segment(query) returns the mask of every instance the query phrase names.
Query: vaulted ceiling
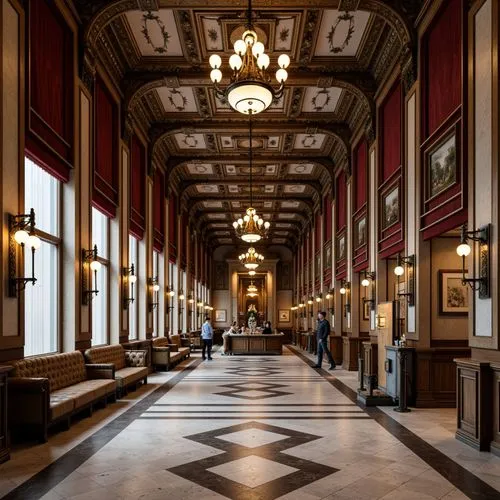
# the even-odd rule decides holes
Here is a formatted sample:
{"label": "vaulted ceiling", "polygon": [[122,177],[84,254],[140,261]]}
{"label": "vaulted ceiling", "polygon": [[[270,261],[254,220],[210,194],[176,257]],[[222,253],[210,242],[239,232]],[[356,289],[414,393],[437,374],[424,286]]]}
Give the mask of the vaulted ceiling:
{"label": "vaulted ceiling", "polygon": [[[139,0],[93,1],[73,0],[84,28],[85,57],[92,57],[105,69],[122,94],[124,127],[136,126],[150,139],[149,149],[154,164],[166,170],[168,186],[179,195],[181,204],[215,245],[237,243],[231,223],[242,215],[249,203],[248,134],[248,117],[234,111],[217,97],[212,86],[208,61],[211,54],[218,53],[223,57],[223,85],[229,81],[228,61],[234,41],[240,37],[245,23],[247,0]],[[253,118],[254,184],[254,208],[273,224],[267,244],[294,246],[326,192],[333,190],[333,178],[337,168],[350,168],[351,139],[361,130],[373,134],[375,129],[374,96],[383,81],[397,64],[412,64],[413,24],[422,2],[418,0],[291,0],[283,1],[253,0],[253,24],[271,59],[271,68],[276,67],[277,56],[287,53],[292,60],[284,95],[267,110]]]}

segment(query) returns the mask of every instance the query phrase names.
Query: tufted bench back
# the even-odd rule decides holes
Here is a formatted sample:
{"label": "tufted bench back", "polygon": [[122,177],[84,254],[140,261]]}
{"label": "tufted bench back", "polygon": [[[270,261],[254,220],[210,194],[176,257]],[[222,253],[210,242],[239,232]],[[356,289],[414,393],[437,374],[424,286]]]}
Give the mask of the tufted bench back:
{"label": "tufted bench back", "polygon": [[173,334],[169,336],[169,338],[170,342],[168,343],[175,344],[179,347],[181,347],[181,338],[179,334]]}
{"label": "tufted bench back", "polygon": [[113,363],[116,371],[126,367],[125,356],[125,351],[122,345],[118,344],[119,345],[114,345],[90,348],[85,351],[85,357],[89,363],[97,364],[104,363]]}
{"label": "tufted bench back", "polygon": [[169,342],[170,343],[168,338],[166,337],[158,337],[154,339],[153,338],[152,344],[153,342],[153,347],[163,347],[168,346]]}
{"label": "tufted bench back", "polygon": [[86,380],[86,371],[84,358],[81,352],[75,350],[74,352],[58,354],[26,359],[18,361],[13,364],[14,368],[13,376],[18,377],[41,378],[47,378],[49,381],[50,392],[73,385]]}

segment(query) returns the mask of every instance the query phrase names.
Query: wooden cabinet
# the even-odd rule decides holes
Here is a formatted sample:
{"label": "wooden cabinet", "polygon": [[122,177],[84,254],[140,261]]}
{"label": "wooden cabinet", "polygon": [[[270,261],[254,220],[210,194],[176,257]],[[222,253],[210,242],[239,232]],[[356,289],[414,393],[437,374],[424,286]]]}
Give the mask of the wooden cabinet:
{"label": "wooden cabinet", "polygon": [[10,458],[8,444],[7,406],[7,388],[8,374],[13,367],[7,366],[0,366],[0,463],[7,461]]}

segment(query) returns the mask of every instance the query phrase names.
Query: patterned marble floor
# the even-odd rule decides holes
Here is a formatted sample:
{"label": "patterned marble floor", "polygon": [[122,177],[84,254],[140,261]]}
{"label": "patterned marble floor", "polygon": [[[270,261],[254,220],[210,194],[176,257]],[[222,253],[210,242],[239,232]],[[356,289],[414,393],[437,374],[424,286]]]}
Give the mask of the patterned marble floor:
{"label": "patterned marble floor", "polygon": [[[287,347],[283,356],[267,357],[225,357],[215,354],[213,361],[202,362],[196,355],[172,372],[151,375],[149,384],[115,404],[75,423],[69,431],[54,434],[47,444],[15,448],[11,461],[0,466],[0,495],[7,499],[219,499],[264,500],[285,499],[427,499],[500,498],[500,493],[475,470],[440,450],[436,428],[441,414],[435,410],[434,443],[421,438],[422,426],[410,430],[401,417],[377,408],[364,410],[355,404],[355,392],[340,379],[349,377],[342,369],[332,373],[311,368],[312,360]],[[481,464],[481,455],[473,451],[467,456]]]}

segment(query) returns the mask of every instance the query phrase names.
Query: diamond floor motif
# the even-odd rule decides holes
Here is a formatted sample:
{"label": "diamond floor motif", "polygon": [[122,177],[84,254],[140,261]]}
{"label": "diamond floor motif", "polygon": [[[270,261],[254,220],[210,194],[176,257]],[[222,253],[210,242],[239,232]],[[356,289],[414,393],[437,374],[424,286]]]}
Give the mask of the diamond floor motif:
{"label": "diamond floor motif", "polygon": [[[222,453],[167,469],[168,471],[229,498],[251,500],[273,500],[339,471],[337,469],[281,452],[319,439],[322,437],[285,428],[253,421],[184,437],[190,440],[223,451]],[[245,431],[255,432],[258,439],[256,431],[262,431],[266,434],[260,434],[260,440],[268,440],[272,434],[283,438],[260,446],[250,447],[238,443],[237,441],[247,439],[249,435]]]}
{"label": "diamond floor motif", "polygon": [[287,438],[287,435],[279,434],[260,429],[254,429],[254,428],[219,436],[219,439],[234,443],[249,448],[253,448],[276,442]]}
{"label": "diamond floor motif", "polygon": [[250,383],[242,382],[240,383],[222,385],[217,387],[227,388],[231,390],[221,392],[217,392],[213,394],[224,396],[248,400],[260,400],[283,396],[292,394],[293,393],[277,390],[287,386],[286,385],[261,382]]}
{"label": "diamond floor motif", "polygon": [[254,488],[292,473],[298,471],[296,468],[274,462],[264,458],[252,455],[250,456],[207,469],[209,471],[219,475],[225,478],[239,483],[251,488]]}
{"label": "diamond floor motif", "polygon": [[238,376],[251,377],[262,377],[264,378],[268,376],[281,374],[285,373],[281,369],[271,366],[265,366],[261,367],[257,366],[254,367],[250,366],[236,367],[230,368],[225,369],[225,372],[230,375]]}

